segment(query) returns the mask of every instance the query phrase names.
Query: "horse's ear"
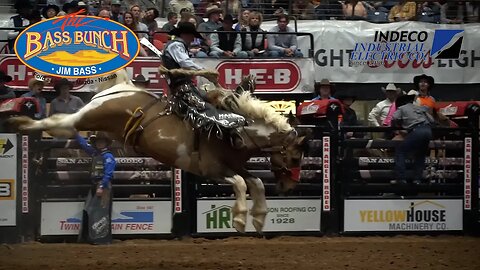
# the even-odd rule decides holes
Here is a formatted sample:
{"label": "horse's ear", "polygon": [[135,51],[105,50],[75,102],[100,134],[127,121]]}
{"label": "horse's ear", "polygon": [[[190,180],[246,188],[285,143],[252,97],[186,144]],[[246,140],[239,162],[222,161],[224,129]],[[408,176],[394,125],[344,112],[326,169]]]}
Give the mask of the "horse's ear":
{"label": "horse's ear", "polygon": [[290,111],[287,117],[287,119],[288,123],[292,126],[297,126],[298,122],[296,117],[295,116],[292,112],[293,111]]}

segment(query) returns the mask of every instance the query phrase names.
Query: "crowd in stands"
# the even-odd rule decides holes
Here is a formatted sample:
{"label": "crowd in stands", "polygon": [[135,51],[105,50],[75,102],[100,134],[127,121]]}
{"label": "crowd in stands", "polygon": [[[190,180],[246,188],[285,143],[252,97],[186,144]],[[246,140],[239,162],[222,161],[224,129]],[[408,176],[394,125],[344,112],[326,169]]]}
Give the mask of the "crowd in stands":
{"label": "crowd in stands", "polygon": [[[124,24],[132,30],[137,32],[138,37],[153,37],[154,45],[161,50],[170,37],[167,33],[174,29],[178,21],[189,21],[195,24],[199,32],[228,31],[233,33],[204,34],[205,40],[196,40],[191,44],[190,53],[196,57],[256,57],[261,56],[284,57],[302,57],[302,53],[297,47],[297,36],[287,33],[295,31],[288,25],[291,19],[324,19],[368,20],[374,22],[388,22],[418,20],[428,22],[451,23],[478,22],[480,5],[478,2],[459,1],[433,1],[417,2],[402,0],[366,1],[349,0],[345,1],[317,0],[295,0],[291,1],[279,0],[271,2],[256,0],[245,1],[235,0],[140,0],[136,1],[128,0],[79,1],[75,0],[48,0],[41,10],[34,8],[30,0],[16,0],[15,7],[18,13],[10,19],[10,27],[25,27],[41,20],[84,10],[84,14],[94,15],[111,19]],[[263,18],[273,18],[277,20],[277,25],[271,29],[262,29]],[[10,31],[9,36],[10,41],[9,48],[12,53],[14,39],[19,31]],[[148,50],[142,48],[139,56],[149,56]],[[160,18],[164,16],[168,19],[166,23]]]}

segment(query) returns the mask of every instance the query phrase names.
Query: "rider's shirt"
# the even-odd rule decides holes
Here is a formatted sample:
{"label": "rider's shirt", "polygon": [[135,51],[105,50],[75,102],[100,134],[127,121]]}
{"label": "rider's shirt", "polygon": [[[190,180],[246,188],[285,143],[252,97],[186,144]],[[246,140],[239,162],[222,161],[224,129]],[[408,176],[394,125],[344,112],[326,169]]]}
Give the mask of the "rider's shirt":
{"label": "rider's shirt", "polygon": [[[189,56],[188,51],[188,47],[184,41],[180,37],[167,43],[162,58],[163,65],[169,70],[183,68],[192,70],[200,70],[204,69],[204,68],[194,63]],[[192,78],[188,76],[180,75],[170,75],[169,78],[170,82],[169,83],[171,91],[179,85],[187,83],[188,84],[192,82]]]}

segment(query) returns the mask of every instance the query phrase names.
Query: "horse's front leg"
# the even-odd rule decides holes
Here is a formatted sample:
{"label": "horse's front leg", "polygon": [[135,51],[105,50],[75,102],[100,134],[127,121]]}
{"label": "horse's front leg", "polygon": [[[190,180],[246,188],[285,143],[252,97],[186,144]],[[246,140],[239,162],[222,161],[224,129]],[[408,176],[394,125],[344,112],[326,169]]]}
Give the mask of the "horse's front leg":
{"label": "horse's front leg", "polygon": [[228,183],[232,184],[235,193],[236,199],[235,203],[232,209],[233,219],[233,227],[239,232],[245,232],[245,229],[248,209],[247,208],[246,197],[246,193],[247,187],[245,182],[243,178],[239,175],[236,174],[230,177],[225,177],[224,180]]}
{"label": "horse's front leg", "polygon": [[252,223],[258,233],[262,233],[267,213],[268,212],[265,194],[265,188],[263,182],[258,178],[252,175],[247,171],[246,171],[241,174],[244,178],[248,186],[253,201],[253,205],[250,212],[253,218]]}

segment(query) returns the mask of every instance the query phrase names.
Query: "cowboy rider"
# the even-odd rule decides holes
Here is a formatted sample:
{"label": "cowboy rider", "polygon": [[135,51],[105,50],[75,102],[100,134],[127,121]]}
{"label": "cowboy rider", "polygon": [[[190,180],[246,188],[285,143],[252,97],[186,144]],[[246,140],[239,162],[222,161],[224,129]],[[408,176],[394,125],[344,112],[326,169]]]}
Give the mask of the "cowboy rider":
{"label": "cowboy rider", "polygon": [[[187,104],[188,108],[179,113],[185,115],[192,120],[194,126],[208,132],[212,129],[216,127],[217,136],[221,139],[224,129],[230,136],[232,145],[236,148],[241,148],[245,146],[242,138],[239,134],[237,128],[245,125],[246,121],[244,117],[231,112],[218,109],[206,101],[206,92],[197,88],[194,84],[191,76],[177,75],[169,75],[169,83],[170,93],[173,97],[175,103],[182,102]],[[188,45],[196,38],[204,38],[196,30],[194,25],[189,22],[180,22],[177,28],[168,33],[176,38],[167,43],[162,58],[163,64],[168,70],[181,68],[192,70],[203,70],[203,67],[193,62],[188,53]],[[176,104],[180,109],[182,105]]]}
{"label": "cowboy rider", "polygon": [[90,144],[80,135],[76,133],[76,139],[83,150],[92,157],[90,176],[92,183],[91,189],[88,194],[83,213],[82,226],[79,237],[79,241],[85,241],[92,244],[109,244],[112,242],[111,223],[112,199],[112,187],[111,182],[116,164],[115,159],[109,148],[112,142],[102,131],[97,134],[89,137]]}

